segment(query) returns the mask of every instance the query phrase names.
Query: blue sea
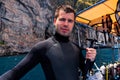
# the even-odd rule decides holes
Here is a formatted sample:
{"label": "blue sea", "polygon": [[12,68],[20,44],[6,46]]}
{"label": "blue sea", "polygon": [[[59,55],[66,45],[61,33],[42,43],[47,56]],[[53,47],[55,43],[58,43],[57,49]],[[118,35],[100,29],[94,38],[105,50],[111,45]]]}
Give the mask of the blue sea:
{"label": "blue sea", "polygon": [[[113,63],[118,60],[119,52],[118,54],[118,49],[114,49],[107,48],[103,49],[99,49],[97,50],[97,54],[96,61],[95,61],[98,66],[99,67],[104,64],[105,65],[110,64],[108,63]],[[23,55],[24,54],[20,55],[8,56],[0,57],[0,75],[1,75],[5,72],[13,68],[18,62],[24,58],[25,54]],[[38,64],[38,65],[26,74],[21,80],[45,80],[44,72],[43,71],[40,64]],[[85,54],[85,51],[82,52]]]}

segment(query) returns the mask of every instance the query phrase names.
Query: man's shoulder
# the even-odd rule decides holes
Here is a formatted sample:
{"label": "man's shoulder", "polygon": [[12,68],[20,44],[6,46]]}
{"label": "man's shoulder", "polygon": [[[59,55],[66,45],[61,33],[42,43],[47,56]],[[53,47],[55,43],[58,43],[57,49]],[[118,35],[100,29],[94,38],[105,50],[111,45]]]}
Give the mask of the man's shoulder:
{"label": "man's shoulder", "polygon": [[54,39],[53,41],[53,37],[51,37],[47,39],[39,42],[34,45],[33,47],[38,48],[47,48],[53,45],[54,43],[55,45]]}

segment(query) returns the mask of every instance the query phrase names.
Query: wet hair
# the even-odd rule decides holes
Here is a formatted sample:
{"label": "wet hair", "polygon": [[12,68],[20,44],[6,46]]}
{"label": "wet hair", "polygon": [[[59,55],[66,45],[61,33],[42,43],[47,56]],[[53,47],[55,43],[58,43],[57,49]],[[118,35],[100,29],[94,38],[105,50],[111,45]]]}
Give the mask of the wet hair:
{"label": "wet hair", "polygon": [[59,15],[59,11],[62,10],[66,12],[67,13],[73,13],[75,17],[75,12],[73,8],[71,7],[73,6],[67,5],[62,5],[60,6],[56,9],[54,18],[57,18]]}

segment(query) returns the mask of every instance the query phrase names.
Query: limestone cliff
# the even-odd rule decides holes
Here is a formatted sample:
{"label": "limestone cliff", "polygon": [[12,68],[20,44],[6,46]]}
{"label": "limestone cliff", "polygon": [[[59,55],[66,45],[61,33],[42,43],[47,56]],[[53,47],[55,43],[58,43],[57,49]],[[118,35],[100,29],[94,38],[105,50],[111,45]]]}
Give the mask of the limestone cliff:
{"label": "limestone cliff", "polygon": [[51,31],[53,28],[52,20],[53,18],[53,11],[55,7],[56,6],[52,6],[57,2],[53,2],[52,0],[0,0],[0,55],[9,55],[27,52],[30,50],[33,45],[42,40],[44,40],[45,34],[45,29],[50,28]]}

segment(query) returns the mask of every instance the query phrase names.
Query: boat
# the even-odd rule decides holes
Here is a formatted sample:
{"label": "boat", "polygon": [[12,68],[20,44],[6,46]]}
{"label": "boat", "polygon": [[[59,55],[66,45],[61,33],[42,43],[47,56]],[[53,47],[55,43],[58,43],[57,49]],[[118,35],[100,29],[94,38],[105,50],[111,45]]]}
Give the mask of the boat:
{"label": "boat", "polygon": [[[98,65],[96,63],[94,64],[95,68],[91,71],[93,72],[91,74],[89,71],[88,80],[120,80],[120,0],[101,0],[101,1],[83,10],[79,11],[76,15],[77,15],[76,19],[77,27],[78,33],[77,31],[78,42],[79,46],[84,48],[87,47],[91,47],[91,46],[98,49],[105,48],[117,49],[118,51],[118,59],[115,61],[110,62],[112,63],[106,63],[102,65],[99,68]],[[86,31],[87,31],[85,35],[84,34],[85,32]],[[85,36],[87,36],[86,37],[82,37]],[[84,38],[84,40],[80,40],[83,39]],[[86,43],[88,44],[85,44]]]}

